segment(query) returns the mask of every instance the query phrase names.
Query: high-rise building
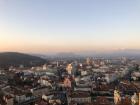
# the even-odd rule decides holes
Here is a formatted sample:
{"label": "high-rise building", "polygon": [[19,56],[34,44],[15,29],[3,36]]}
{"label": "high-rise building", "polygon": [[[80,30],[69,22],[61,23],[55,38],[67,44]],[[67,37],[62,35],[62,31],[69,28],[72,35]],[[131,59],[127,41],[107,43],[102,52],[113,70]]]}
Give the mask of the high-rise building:
{"label": "high-rise building", "polygon": [[91,61],[91,59],[89,58],[86,59],[86,64],[89,65],[90,65]]}
{"label": "high-rise building", "polygon": [[72,72],[72,68],[73,70],[72,64],[68,64],[66,68],[66,69],[69,75],[70,74],[71,76]]}

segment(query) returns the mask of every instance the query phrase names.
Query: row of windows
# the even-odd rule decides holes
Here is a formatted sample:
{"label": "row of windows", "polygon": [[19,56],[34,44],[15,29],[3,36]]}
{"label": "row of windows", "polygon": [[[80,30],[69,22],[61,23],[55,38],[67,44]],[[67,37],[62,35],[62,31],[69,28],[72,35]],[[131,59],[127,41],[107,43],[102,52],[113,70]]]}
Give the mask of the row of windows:
{"label": "row of windows", "polygon": [[79,103],[84,102],[91,102],[91,98],[71,98],[71,101],[81,102]]}

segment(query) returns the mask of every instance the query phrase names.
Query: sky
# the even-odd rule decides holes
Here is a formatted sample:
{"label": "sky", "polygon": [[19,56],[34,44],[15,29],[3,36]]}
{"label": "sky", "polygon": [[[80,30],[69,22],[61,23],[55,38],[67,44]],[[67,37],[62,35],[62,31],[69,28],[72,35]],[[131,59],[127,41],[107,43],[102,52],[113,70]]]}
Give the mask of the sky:
{"label": "sky", "polygon": [[40,53],[63,52],[72,52],[93,51],[107,51],[127,49],[140,49],[140,0],[0,0],[0,52],[10,51]]}

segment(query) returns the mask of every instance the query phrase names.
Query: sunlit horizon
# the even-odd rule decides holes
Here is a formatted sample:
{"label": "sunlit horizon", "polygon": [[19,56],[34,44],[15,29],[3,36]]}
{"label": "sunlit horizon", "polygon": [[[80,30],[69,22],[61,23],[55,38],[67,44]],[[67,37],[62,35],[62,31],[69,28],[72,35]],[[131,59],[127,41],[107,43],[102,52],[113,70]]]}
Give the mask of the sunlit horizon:
{"label": "sunlit horizon", "polygon": [[33,53],[70,52],[85,52],[91,51],[104,52],[126,50],[130,49],[139,50],[140,48],[140,29],[139,31],[140,25],[140,0],[119,0],[115,1],[111,0],[77,0],[47,0],[43,1],[33,0],[20,0],[22,1],[14,0],[1,0],[0,3],[0,52],[18,52]]}

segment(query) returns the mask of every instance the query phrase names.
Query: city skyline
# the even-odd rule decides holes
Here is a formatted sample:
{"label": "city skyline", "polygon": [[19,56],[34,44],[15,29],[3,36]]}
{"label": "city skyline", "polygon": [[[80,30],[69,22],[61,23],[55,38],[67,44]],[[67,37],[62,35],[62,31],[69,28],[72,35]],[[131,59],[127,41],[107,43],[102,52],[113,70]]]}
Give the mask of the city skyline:
{"label": "city skyline", "polygon": [[8,51],[29,52],[35,53],[56,52],[74,52],[93,51],[97,51],[104,52],[128,49],[140,49],[140,41],[139,43],[140,35],[140,19],[139,21],[140,15],[140,0],[118,0],[114,1],[110,0],[66,0],[45,0],[47,1],[27,0],[20,1],[14,0],[1,0],[0,3],[0,52]]}

